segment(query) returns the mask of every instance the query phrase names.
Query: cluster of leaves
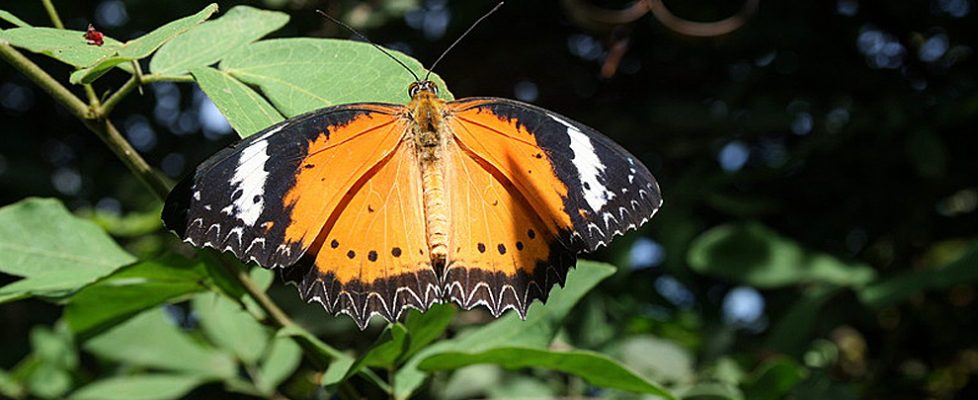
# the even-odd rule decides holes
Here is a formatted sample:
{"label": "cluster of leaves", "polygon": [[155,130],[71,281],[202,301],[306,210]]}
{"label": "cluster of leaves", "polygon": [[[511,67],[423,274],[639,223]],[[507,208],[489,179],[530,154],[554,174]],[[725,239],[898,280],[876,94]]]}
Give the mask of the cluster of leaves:
{"label": "cluster of leaves", "polygon": [[[253,396],[276,396],[288,378],[296,376],[292,392],[304,382],[344,395],[354,388],[346,383],[355,375],[394,398],[408,398],[436,371],[454,370],[477,364],[496,364],[510,369],[541,368],[575,375],[598,387],[672,397],[669,392],[606,355],[594,351],[550,348],[566,316],[583,295],[616,270],[605,264],[583,262],[569,275],[567,285],[553,294],[547,305],[533,304],[524,322],[512,313],[492,323],[465,327],[448,339],[443,338],[457,312],[453,306],[439,305],[425,313],[412,312],[403,323],[390,324],[369,349],[355,356],[329,346],[296,324],[274,324],[229,271],[222,256],[202,251],[192,256],[169,252],[140,260],[119,246],[105,231],[124,230],[128,236],[158,234],[159,223],[113,223],[74,216],[58,200],[30,198],[0,209],[0,272],[23,278],[0,288],[0,303],[36,297],[65,306],[62,319],[53,329],[37,327],[31,335],[33,351],[9,372],[0,372],[0,394],[16,398],[28,396],[83,399],[177,399],[202,384],[222,383],[225,390]],[[405,101],[403,71],[366,43],[318,39],[257,40],[289,21],[285,14],[235,6],[217,20],[205,21],[218,10],[214,4],[194,15],[172,22],[124,44],[107,36],[104,46],[87,45],[80,31],[30,26],[5,11],[0,17],[18,27],[0,31],[0,42],[50,57],[75,67],[69,82],[89,85],[116,68],[139,80],[194,80],[244,137],[279,120],[328,105],[357,101]],[[273,282],[272,272],[256,267],[249,274],[263,292]],[[96,373],[80,372],[79,351],[97,357]],[[403,62],[420,70],[418,62],[398,53]],[[150,70],[143,76],[141,62],[147,61]],[[299,368],[304,354],[309,367]]]}

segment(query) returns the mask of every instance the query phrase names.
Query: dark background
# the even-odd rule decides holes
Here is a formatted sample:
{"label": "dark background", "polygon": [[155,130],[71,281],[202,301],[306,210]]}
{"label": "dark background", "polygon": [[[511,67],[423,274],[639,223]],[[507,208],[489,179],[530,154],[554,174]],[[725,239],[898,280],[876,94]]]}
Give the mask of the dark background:
{"label": "dark background", "polygon": [[[795,390],[795,398],[972,398],[978,394],[978,329],[974,282],[962,281],[911,296],[908,301],[880,309],[864,308],[851,291],[841,290],[804,318],[812,329],[800,329],[794,345],[774,349],[765,338],[810,286],[804,285],[760,289],[691,272],[685,259],[690,241],[708,228],[730,221],[758,221],[811,250],[870,265],[882,279],[934,267],[934,262],[976,237],[978,72],[975,56],[976,4],[971,0],[884,1],[761,1],[755,13],[746,12],[744,25],[728,33],[703,37],[688,36],[652,12],[607,23],[594,22],[601,14],[635,6],[627,1],[561,1],[511,1],[474,31],[436,68],[456,97],[496,96],[522,99],[569,116],[604,132],[641,158],[660,181],[666,205],[649,226],[591,257],[616,262],[621,271],[586,300],[586,309],[600,309],[598,325],[582,310],[568,329],[579,341],[601,347],[627,334],[651,333],[679,344],[699,369],[726,355],[750,367],[775,354],[785,354],[811,369],[808,381]],[[114,214],[158,212],[159,203],[90,132],[18,72],[0,65],[0,206],[31,196],[58,197],[75,211]],[[293,20],[272,37],[351,36],[312,13],[319,7],[362,29],[375,42],[407,53],[428,64],[493,3],[481,1],[324,2],[296,0],[220,2],[222,12],[240,3],[289,12]],[[192,84],[163,84],[146,87],[142,96],[131,95],[114,114],[115,122],[151,164],[175,179],[235,138]],[[202,8],[206,1],[56,1],[66,26],[81,30],[92,20],[109,36],[124,40]],[[0,367],[8,368],[27,352],[29,326],[56,321],[60,308],[35,300],[0,305]],[[687,21],[714,22],[742,12],[742,1],[665,1],[674,15]],[[115,236],[137,255],[158,252],[172,240],[162,233],[148,237]],[[39,3],[20,1],[2,6],[35,26],[49,23]],[[276,295],[303,321],[329,318],[296,305],[291,287]],[[808,354],[828,342],[840,354],[831,365],[812,366]],[[33,54],[31,58],[66,83],[69,69]],[[99,92],[121,85],[125,77],[118,73],[97,82]],[[348,339],[354,347],[370,340]],[[611,334],[593,333],[597,326]]]}

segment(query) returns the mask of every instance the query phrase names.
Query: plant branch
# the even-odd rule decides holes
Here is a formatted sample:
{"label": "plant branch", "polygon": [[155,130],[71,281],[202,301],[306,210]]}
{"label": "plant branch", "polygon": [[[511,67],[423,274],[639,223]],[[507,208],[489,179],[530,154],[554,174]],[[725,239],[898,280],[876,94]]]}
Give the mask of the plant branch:
{"label": "plant branch", "polygon": [[[103,140],[106,144],[126,166],[134,174],[155,194],[161,199],[165,198],[170,189],[170,183],[160,175],[156,173],[129,143],[125,139],[115,126],[104,116],[105,108],[93,110],[42,69],[10,45],[3,43],[0,47],[0,56],[31,79],[83,122],[85,126]],[[288,317],[250,278],[247,273],[233,263],[222,259],[221,265],[234,277],[243,288],[272,319],[280,327],[295,325]],[[115,93],[115,100],[109,99],[113,107],[132,87]],[[124,86],[136,86],[128,83]]]}
{"label": "plant branch", "polygon": [[164,200],[170,189],[170,182],[160,175],[156,173],[129,143],[109,120],[104,118],[88,119],[82,120],[87,127],[103,140],[106,144],[126,166],[135,175],[159,198]]}
{"label": "plant branch", "polygon": [[41,0],[55,28],[60,29],[64,29],[64,26],[51,0]]}
{"label": "plant branch", "polygon": [[94,115],[87,105],[61,84],[46,72],[7,43],[0,43],[0,56],[17,69],[33,81],[56,100],[68,109],[71,114],[83,120],[93,118]]}

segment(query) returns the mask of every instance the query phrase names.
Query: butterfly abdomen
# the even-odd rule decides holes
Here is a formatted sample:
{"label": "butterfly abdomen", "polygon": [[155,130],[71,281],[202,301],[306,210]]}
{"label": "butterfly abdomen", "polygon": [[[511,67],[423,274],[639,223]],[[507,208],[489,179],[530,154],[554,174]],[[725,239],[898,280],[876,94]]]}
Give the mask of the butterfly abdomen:
{"label": "butterfly abdomen", "polygon": [[428,236],[428,243],[434,264],[443,265],[447,254],[447,248],[449,229],[449,209],[446,196],[444,171],[435,163],[428,163],[422,166],[422,176],[423,198]]}
{"label": "butterfly abdomen", "polygon": [[445,163],[447,140],[450,134],[445,131],[442,116],[443,102],[429,92],[423,91],[416,95],[408,107],[414,120],[414,131],[410,138],[420,166],[427,237],[431,257],[433,265],[443,266],[447,257],[450,222],[449,205],[445,183]]}

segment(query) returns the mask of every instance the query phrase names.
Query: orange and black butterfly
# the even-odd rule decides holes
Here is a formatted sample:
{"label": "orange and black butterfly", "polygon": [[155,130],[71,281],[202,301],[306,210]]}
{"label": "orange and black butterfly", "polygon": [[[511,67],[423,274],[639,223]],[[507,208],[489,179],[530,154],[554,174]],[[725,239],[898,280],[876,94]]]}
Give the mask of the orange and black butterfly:
{"label": "orange and black butterfly", "polygon": [[552,285],[563,282],[579,253],[593,251],[619,235],[646,223],[662,204],[659,187],[647,168],[633,155],[592,128],[545,109],[508,99],[478,97],[449,101],[441,100],[435,83],[420,78],[409,86],[409,104],[359,103],[324,108],[278,123],[213,155],[169,194],[163,213],[164,224],[192,245],[232,252],[242,260],[283,271],[284,278],[297,284],[302,300],[321,303],[329,313],[348,313],[362,329],[374,313],[395,321],[408,306],[424,311],[434,303],[451,301],[466,309],[482,304],[496,316],[511,308],[523,316],[533,299],[545,301]]}

